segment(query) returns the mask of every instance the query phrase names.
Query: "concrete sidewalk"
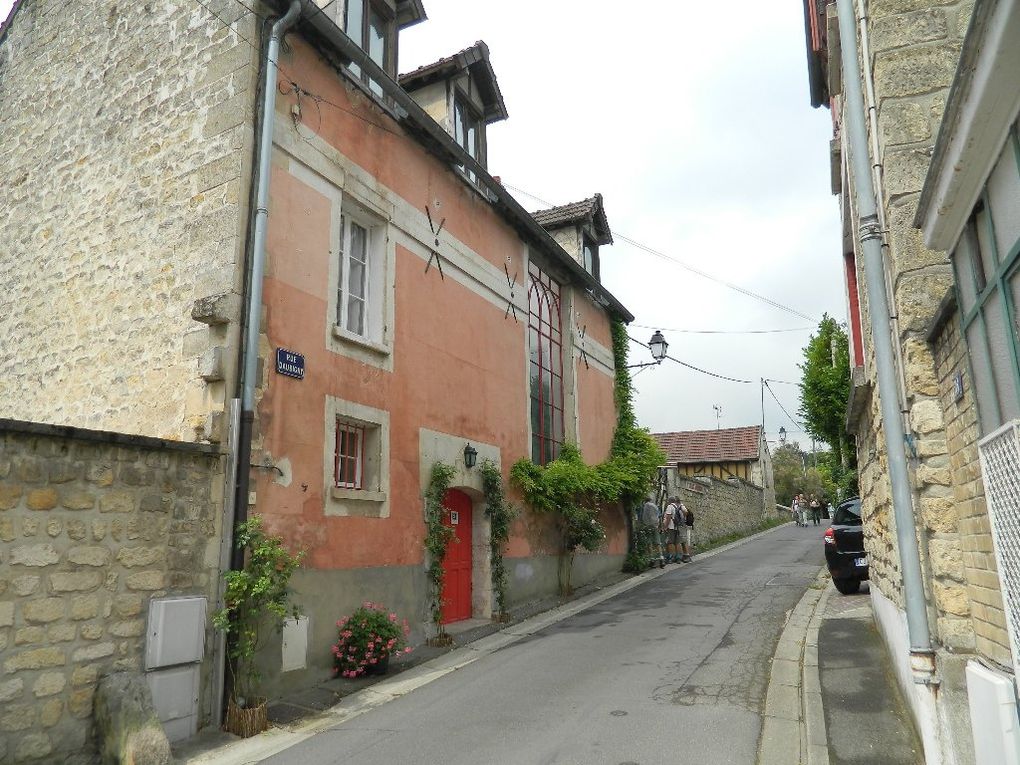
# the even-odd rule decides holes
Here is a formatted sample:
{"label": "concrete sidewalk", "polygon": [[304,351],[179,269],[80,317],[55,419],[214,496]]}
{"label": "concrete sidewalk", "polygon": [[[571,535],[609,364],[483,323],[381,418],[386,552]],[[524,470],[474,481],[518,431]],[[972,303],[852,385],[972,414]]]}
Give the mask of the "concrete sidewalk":
{"label": "concrete sidewalk", "polygon": [[824,568],[791,614],[778,643],[772,664],[757,765],[923,765],[922,749],[893,676],[886,649],[874,625],[867,582],[859,595],[839,596]]}

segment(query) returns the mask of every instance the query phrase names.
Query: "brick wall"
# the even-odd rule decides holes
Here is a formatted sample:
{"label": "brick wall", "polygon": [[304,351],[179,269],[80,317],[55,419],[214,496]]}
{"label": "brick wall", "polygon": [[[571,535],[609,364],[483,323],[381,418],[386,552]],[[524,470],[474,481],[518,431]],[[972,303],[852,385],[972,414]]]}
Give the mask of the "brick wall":
{"label": "brick wall", "polygon": [[222,353],[228,369],[199,369],[214,347],[236,348],[236,325],[199,325],[191,316],[194,300],[237,291],[244,236],[252,136],[251,117],[257,64],[258,19],[233,0],[114,3],[101,0],[24,0],[0,48],[0,209],[5,212],[0,252],[0,279],[8,302],[19,310],[0,313],[0,398],[4,417],[186,440],[217,436],[210,413],[223,411],[224,388],[235,353]]}
{"label": "brick wall", "polygon": [[[929,546],[933,574],[966,588],[965,595],[969,602],[969,620],[939,619],[939,631],[947,645],[973,649],[1005,666],[1012,664],[1000,587],[980,472],[977,442],[979,437],[976,411],[958,313],[954,309],[932,341],[941,398],[946,418],[946,432],[958,533],[953,540],[932,539]],[[962,396],[957,398],[954,381],[958,376],[962,383]]]}
{"label": "brick wall", "polygon": [[0,763],[42,758],[50,762],[93,762],[94,743],[91,722],[93,694],[98,678],[108,671],[142,669],[147,604],[151,598],[171,594],[207,595],[212,603],[217,577],[222,488],[222,458],[209,446],[167,443],[106,433],[83,432],[67,435],[66,430],[0,419]]}

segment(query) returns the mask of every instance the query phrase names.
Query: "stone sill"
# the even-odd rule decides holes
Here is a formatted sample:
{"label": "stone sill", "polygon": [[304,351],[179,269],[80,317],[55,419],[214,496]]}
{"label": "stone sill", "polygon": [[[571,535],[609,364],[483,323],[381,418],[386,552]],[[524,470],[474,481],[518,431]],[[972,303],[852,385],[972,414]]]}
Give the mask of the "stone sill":
{"label": "stone sill", "polygon": [[336,487],[331,487],[331,499],[348,502],[365,503],[371,503],[375,504],[385,502],[387,497],[386,492],[351,489]]}
{"label": "stone sill", "polygon": [[332,330],[332,334],[335,339],[370,350],[381,355],[390,355],[393,348],[389,345],[369,340],[361,336],[348,332],[338,325],[333,325]]}

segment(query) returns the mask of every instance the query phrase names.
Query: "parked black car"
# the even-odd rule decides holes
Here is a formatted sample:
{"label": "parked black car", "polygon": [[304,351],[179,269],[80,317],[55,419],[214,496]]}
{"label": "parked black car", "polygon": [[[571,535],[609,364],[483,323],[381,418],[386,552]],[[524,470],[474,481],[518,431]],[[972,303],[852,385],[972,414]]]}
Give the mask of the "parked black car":
{"label": "parked black car", "polygon": [[861,581],[869,580],[869,570],[867,556],[864,546],[861,513],[861,499],[854,497],[846,500],[838,504],[834,512],[831,525],[824,534],[824,548],[827,565],[835,586],[839,592],[845,595],[855,593],[859,590]]}

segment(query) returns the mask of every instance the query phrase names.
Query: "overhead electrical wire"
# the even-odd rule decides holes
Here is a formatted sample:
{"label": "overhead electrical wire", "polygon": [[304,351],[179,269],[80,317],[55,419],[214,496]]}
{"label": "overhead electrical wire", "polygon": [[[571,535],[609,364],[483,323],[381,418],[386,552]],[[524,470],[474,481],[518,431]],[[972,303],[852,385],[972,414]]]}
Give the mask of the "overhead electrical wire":
{"label": "overhead electrical wire", "polygon": [[651,326],[647,324],[635,324],[631,323],[630,326],[635,326],[640,329],[659,329],[668,333],[675,333],[683,335],[772,335],[778,333],[802,333],[816,327],[810,326],[796,326],[785,329],[679,329],[669,326]]}
{"label": "overhead electrical wire", "polygon": [[[664,358],[701,373],[716,378],[743,384],[752,384],[759,381],[740,379],[712,372],[701,368],[667,354]],[[643,347],[648,348],[649,344],[628,335],[630,341]]]}
{"label": "overhead electrical wire", "polygon": [[[614,232],[614,237],[630,244],[650,254],[675,264],[688,271],[773,307],[812,322],[816,321],[815,318],[772,299],[727,281],[688,264],[677,258],[618,232]],[[525,190],[502,181],[505,187],[550,207],[555,205]]]}
{"label": "overhead electrical wire", "polygon": [[790,421],[800,429],[800,432],[807,432],[804,427],[804,425],[795,419],[785,408],[769,385],[769,381],[764,379],[762,381],[766,390],[767,389],[780,408]]}

